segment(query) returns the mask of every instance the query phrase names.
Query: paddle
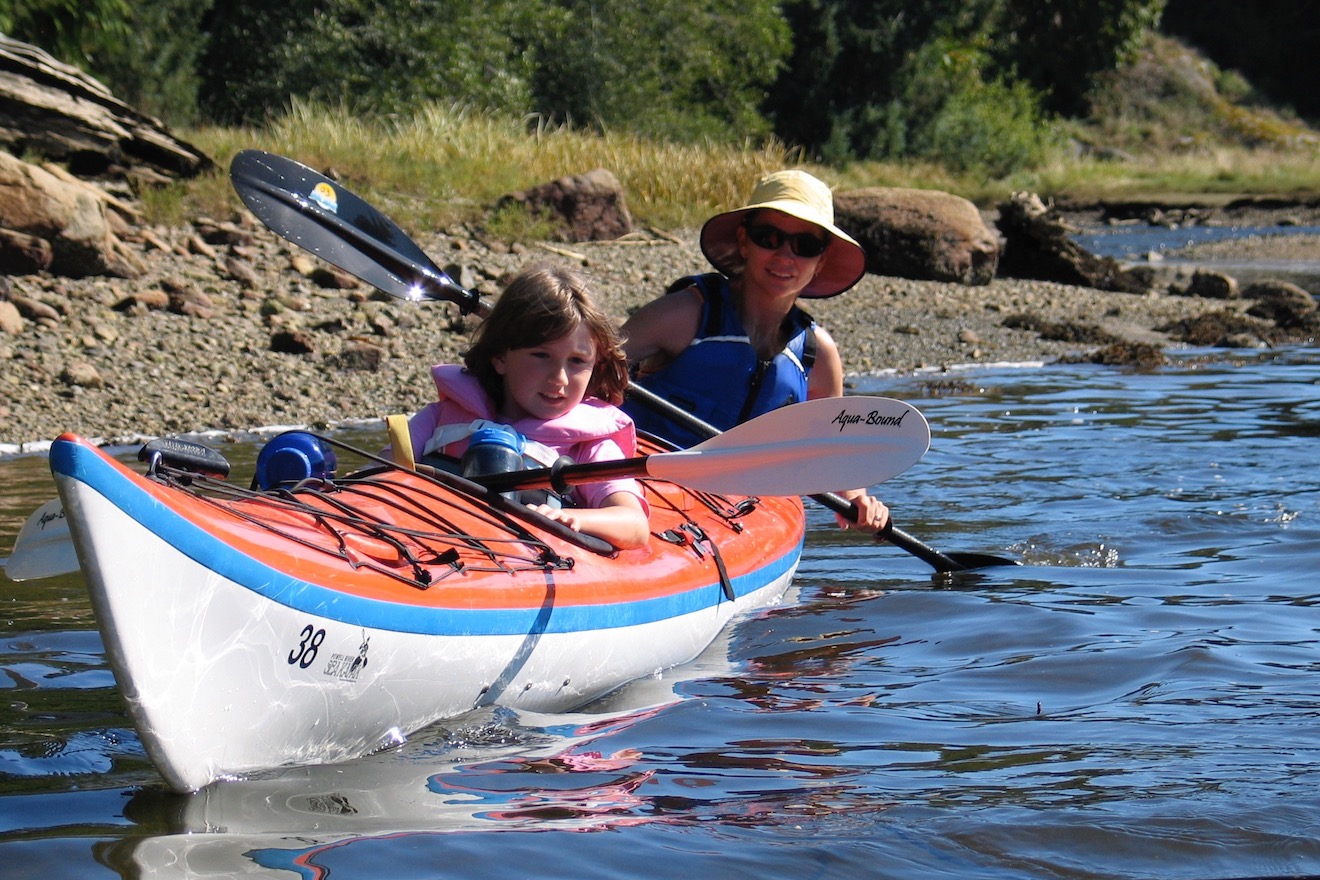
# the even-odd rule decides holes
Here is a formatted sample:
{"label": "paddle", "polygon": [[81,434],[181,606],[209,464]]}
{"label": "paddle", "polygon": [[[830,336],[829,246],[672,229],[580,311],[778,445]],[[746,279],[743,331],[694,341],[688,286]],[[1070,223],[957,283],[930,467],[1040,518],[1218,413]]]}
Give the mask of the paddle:
{"label": "paddle", "polygon": [[[390,220],[337,183],[299,163],[254,149],[240,152],[231,165],[231,181],[244,202],[271,230],[393,296],[411,300],[426,298],[447,300],[485,315],[489,307],[477,295],[461,288]],[[1014,561],[986,554],[944,554],[896,528],[889,535],[890,542],[941,571],[956,571],[994,565],[1013,565]],[[856,512],[851,503],[837,496],[823,495],[815,499],[840,515],[855,517]],[[357,222],[343,222],[326,207],[311,197],[318,188],[333,195],[341,215],[357,218]],[[669,411],[695,417],[653,395]],[[633,385],[628,394],[639,400],[641,389]],[[714,436],[720,432],[708,425],[701,429]]]}
{"label": "paddle", "polygon": [[473,479],[495,492],[521,488],[554,488],[561,492],[573,484],[628,477],[651,476],[703,491],[743,495],[803,495],[831,486],[870,485],[887,480],[917,463],[929,447],[929,428],[922,414],[907,403],[887,398],[858,396],[815,400],[784,407],[738,425],[688,449],[617,460],[584,463],[482,476]]}
{"label": "paddle", "polygon": [[398,226],[365,201],[326,176],[288,158],[257,150],[242,150],[235,156],[230,167],[231,182],[243,202],[266,226],[288,240],[391,295],[410,301],[429,299],[455,302],[463,313],[487,314],[491,306],[475,292],[464,289],[439,268]]}
{"label": "paddle", "polygon": [[[976,553],[959,553],[945,554],[892,525],[892,521],[886,540],[932,566],[937,572],[953,572],[1000,565],[1018,565],[1016,561],[990,554]],[[638,402],[683,425],[694,432],[713,437],[722,436],[718,429],[643,387],[633,383],[628,390],[628,395]],[[851,502],[834,493],[813,494],[808,489],[800,494],[810,494],[812,498],[834,512],[856,522],[857,510]],[[820,399],[831,401],[850,401],[854,397]],[[858,486],[874,485],[864,480],[850,484]]]}
{"label": "paddle", "polygon": [[[16,538],[12,554],[7,560],[0,559],[0,565],[11,580],[18,581],[34,580],[72,573],[80,567],[60,498],[53,498],[44,503],[29,516]],[[153,469],[160,460],[180,469],[223,478],[229,474],[230,464],[220,453],[199,443],[170,437],[160,437],[147,442],[138,451],[138,461],[150,461]]]}
{"label": "paddle", "polygon": [[28,517],[16,538],[14,548],[4,567],[9,578],[15,581],[23,581],[55,576],[78,570],[79,564],[60,500],[56,497],[41,505]]}

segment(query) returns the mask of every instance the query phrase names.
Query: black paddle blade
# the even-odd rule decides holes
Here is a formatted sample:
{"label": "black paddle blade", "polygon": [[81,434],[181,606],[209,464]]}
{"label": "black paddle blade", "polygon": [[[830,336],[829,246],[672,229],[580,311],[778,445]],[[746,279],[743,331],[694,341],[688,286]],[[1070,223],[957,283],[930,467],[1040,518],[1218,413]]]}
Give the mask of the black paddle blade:
{"label": "black paddle blade", "polygon": [[230,164],[231,182],[246,206],[267,226],[282,237],[389,294],[407,300],[438,299],[456,303],[464,313],[487,309],[479,295],[456,284],[390,219],[342,185],[296,161],[259,150],[241,150]]}
{"label": "black paddle blade", "polygon": [[970,570],[998,566],[1018,566],[1022,564],[1018,561],[991,554],[974,552],[953,552],[946,555],[952,560],[960,565],[965,570]]}
{"label": "black paddle blade", "polygon": [[[893,545],[926,562],[938,572],[958,572],[994,566],[1012,566],[1020,563],[1007,558],[984,553],[970,552],[943,553],[895,526],[891,526],[888,536],[883,537],[878,535],[877,539],[886,540]],[[820,500],[820,496],[813,496]]]}

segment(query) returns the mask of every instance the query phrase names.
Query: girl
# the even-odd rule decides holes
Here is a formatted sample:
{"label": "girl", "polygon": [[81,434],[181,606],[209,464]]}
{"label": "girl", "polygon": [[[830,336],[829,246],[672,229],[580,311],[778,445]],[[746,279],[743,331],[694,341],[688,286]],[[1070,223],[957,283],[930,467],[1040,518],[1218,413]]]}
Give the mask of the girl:
{"label": "girl", "polygon": [[[477,331],[462,366],[437,364],[431,371],[441,399],[423,408],[408,422],[415,457],[437,453],[461,457],[470,434],[485,422],[507,425],[531,441],[527,454],[539,465],[549,465],[561,454],[580,462],[618,459],[635,455],[635,433],[631,419],[614,405],[621,401],[628,381],[626,361],[615,326],[592,302],[584,279],[569,269],[536,265],[515,276]],[[649,536],[649,508],[635,479],[623,479],[577,486],[570,497],[578,506],[531,505],[535,510],[576,530],[602,538],[622,550],[643,546]]]}

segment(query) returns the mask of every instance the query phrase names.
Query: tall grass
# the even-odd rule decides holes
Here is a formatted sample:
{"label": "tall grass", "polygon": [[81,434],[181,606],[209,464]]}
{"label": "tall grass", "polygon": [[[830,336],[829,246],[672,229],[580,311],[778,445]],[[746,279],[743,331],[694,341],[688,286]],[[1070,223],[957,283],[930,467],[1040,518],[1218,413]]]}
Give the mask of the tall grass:
{"label": "tall grass", "polygon": [[1015,189],[1029,189],[1049,195],[1065,194],[1081,200],[1111,200],[1145,198],[1201,197],[1211,201],[1232,196],[1274,196],[1312,201],[1320,197],[1320,150],[1304,147],[1295,149],[1213,146],[1155,156],[1138,156],[1119,162],[1088,158],[1061,160],[1034,173],[1017,176]]}
{"label": "tall grass", "polygon": [[[1288,194],[1312,198],[1320,195],[1320,151],[1305,144],[1290,149],[1198,146],[1184,152],[1164,152],[1111,162],[1060,153],[1038,169],[994,180],[954,174],[934,164],[861,162],[839,167],[816,165],[784,145],[669,144],[615,131],[600,134],[435,105],[421,107],[413,116],[371,121],[328,106],[298,103],[282,116],[256,129],[209,128],[186,133],[185,137],[217,161],[218,173],[159,192],[143,201],[150,217],[158,222],[173,222],[200,214],[223,218],[239,209],[224,170],[239,149],[254,147],[285,155],[332,174],[413,232],[486,225],[500,196],[538,183],[603,167],[618,176],[636,224],[670,229],[697,226],[713,213],[741,204],[758,176],[785,167],[803,167],[838,188],[901,186],[945,190],[989,206],[1017,190],[1085,198],[1123,198],[1164,194]],[[507,237],[520,237],[517,224],[496,230]]]}
{"label": "tall grass", "polygon": [[[745,148],[718,144],[692,145],[656,142],[627,133],[593,133],[436,105],[423,106],[411,117],[369,121],[323,105],[296,104],[283,116],[258,129],[203,129],[188,133],[188,139],[226,168],[236,151],[250,147],[279,153],[331,174],[390,215],[421,228],[439,229],[482,222],[503,195],[546,181],[604,168],[617,175],[636,223],[676,228],[703,221],[708,215],[743,200],[754,181],[766,171],[799,164],[793,152],[780,144]],[[222,172],[220,189],[206,179],[187,184],[176,196],[182,204],[204,214],[237,209],[238,201],[225,192]]]}

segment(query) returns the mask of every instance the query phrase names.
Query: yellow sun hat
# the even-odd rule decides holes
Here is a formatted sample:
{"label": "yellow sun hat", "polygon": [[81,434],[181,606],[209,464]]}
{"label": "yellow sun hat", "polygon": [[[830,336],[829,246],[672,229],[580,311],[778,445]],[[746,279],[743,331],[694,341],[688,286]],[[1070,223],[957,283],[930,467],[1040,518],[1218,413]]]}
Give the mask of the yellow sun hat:
{"label": "yellow sun hat", "polygon": [[710,263],[724,275],[734,276],[742,272],[745,264],[738,247],[737,230],[753,211],[774,210],[816,225],[829,234],[830,241],[823,256],[823,262],[816,276],[800,293],[801,297],[822,298],[837,295],[854,286],[866,272],[866,255],[859,243],[835,225],[832,193],[827,185],[808,173],[798,170],[785,170],[769,174],[758,182],[747,205],[712,217],[702,228],[700,239],[701,249]]}

